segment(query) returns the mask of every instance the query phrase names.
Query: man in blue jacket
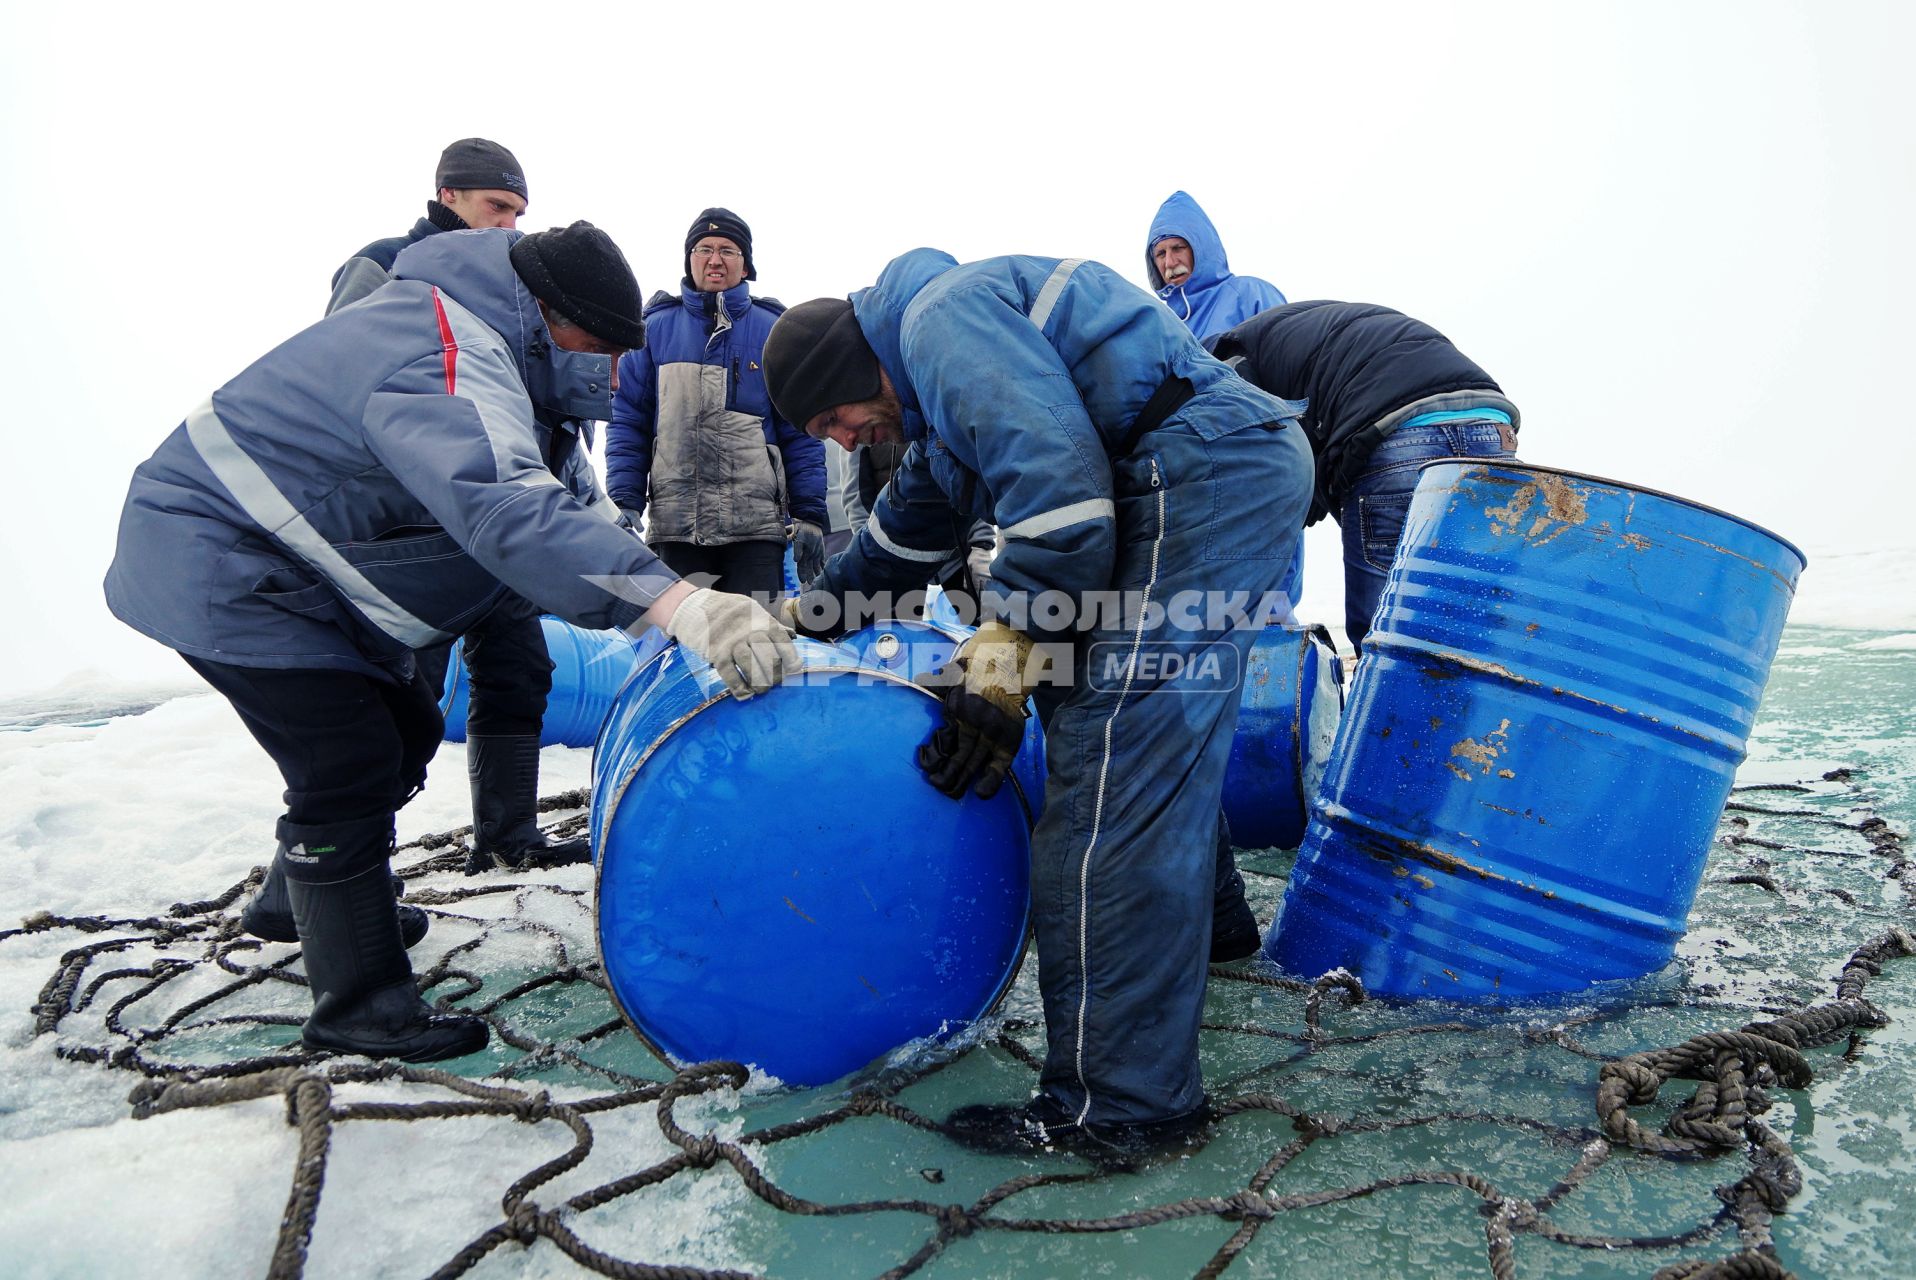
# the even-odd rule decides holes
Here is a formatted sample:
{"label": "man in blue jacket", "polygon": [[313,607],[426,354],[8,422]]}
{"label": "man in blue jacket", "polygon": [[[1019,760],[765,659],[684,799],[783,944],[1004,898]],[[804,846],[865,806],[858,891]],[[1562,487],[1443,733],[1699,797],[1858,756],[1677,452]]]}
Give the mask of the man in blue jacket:
{"label": "man in blue jacket", "polygon": [[1344,550],[1346,631],[1359,653],[1381,596],[1422,464],[1434,458],[1462,456],[1513,458],[1520,415],[1492,378],[1433,327],[1387,307],[1317,299],[1267,311],[1207,343],[1243,377],[1273,394],[1308,403],[1301,420],[1316,457],[1316,487],[1307,524],[1332,514],[1340,526]]}
{"label": "man in blue jacket", "polygon": [[473,1053],[488,1037],[483,1019],[439,1013],[419,999],[404,948],[389,870],[395,811],[419,790],[442,730],[435,693],[419,676],[413,652],[446,641],[514,590],[575,624],[599,628],[659,625],[712,665],[736,697],[769,689],[796,660],[787,629],[755,603],[681,583],[626,527],[580,503],[558,478],[570,438],[543,425],[536,409],[579,420],[607,413],[616,357],[642,340],[638,287],[616,245],[584,222],[531,236],[495,229],[430,236],[397,256],[392,283],[290,338],[212,394],[134,471],[105,588],[109,608],[126,623],[175,650],[227,699],[284,774],[286,814],[278,824],[279,853],[314,1004],[302,1034],[309,1047],[423,1061]]}
{"label": "man in blue jacket", "polygon": [[761,360],[766,337],[784,305],[771,298],[752,298],[749,281],[757,280],[750,227],[733,212],[716,206],[698,214],[685,238],[684,277],[677,295],[658,292],[646,307],[647,344],[625,356],[607,439],[607,486],[612,498],[636,523],[643,514],[648,544],[680,575],[709,574],[718,589],[769,597],[781,591],[789,512],[792,544],[801,582],[822,568],[827,512],[823,446],[780,416],[766,392]]}
{"label": "man in blue jacket", "polygon": [[846,624],[841,608],[859,594],[916,589],[961,543],[972,520],[996,523],[1005,539],[983,597],[984,621],[945,670],[944,723],[918,752],[930,783],[954,799],[995,792],[1021,740],[1028,699],[1035,696],[1045,728],[1049,778],[1032,848],[1032,904],[1049,1046],[1038,1095],[1022,1106],[965,1107],[947,1122],[959,1139],[994,1150],[1072,1149],[1118,1155],[1188,1137],[1206,1117],[1196,1042],[1212,929],[1221,787],[1255,615],[1288,556],[1311,491],[1311,457],[1289,407],[1233,376],[1164,307],[1104,265],[1077,259],[999,257],[961,266],[948,254],[921,248],[896,259],[851,300],[816,299],[786,313],[766,343],[767,382],[785,417],[848,448],[903,439],[911,444],[867,524],[787,614],[815,633]]}
{"label": "man in blue jacket", "polygon": [[386,281],[399,251],[433,233],[450,230],[497,228],[512,229],[528,207],[529,190],[523,168],[509,149],[486,138],[465,138],[449,144],[441,154],[434,176],[435,197],[427,201],[427,212],[406,234],[374,241],[360,250],[334,273],[327,313],[366,295]]}
{"label": "man in blue jacket", "polygon": [[1261,278],[1232,273],[1219,233],[1197,202],[1181,189],[1166,199],[1149,226],[1146,250],[1146,275],[1159,295],[1201,340],[1232,327],[1263,310],[1287,301],[1280,289]]}

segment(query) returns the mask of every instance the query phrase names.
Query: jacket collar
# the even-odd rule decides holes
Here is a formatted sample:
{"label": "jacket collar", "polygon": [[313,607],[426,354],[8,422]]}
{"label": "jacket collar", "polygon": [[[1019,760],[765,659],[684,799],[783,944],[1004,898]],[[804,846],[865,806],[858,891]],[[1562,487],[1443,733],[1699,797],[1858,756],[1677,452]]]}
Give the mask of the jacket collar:
{"label": "jacket collar", "polygon": [[[725,310],[730,319],[734,322],[743,317],[752,305],[749,282],[742,281],[722,294]],[[707,311],[707,299],[713,296],[709,293],[695,289],[689,280],[682,280],[680,294],[683,305],[693,314],[708,316],[713,313]]]}

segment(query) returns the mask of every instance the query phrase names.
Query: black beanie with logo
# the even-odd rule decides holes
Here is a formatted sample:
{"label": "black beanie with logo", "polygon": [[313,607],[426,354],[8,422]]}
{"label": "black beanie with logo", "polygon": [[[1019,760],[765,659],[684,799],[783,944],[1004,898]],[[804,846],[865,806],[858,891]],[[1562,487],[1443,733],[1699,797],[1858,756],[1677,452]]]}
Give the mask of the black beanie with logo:
{"label": "black beanie with logo", "polygon": [[442,153],[435,174],[435,193],[441,189],[463,190],[486,189],[510,190],[529,201],[529,193],[523,169],[511,151],[499,144],[483,138],[467,138],[450,143]]}
{"label": "black beanie with logo", "polygon": [[690,251],[698,241],[708,236],[718,236],[732,241],[742,251],[745,268],[745,280],[757,280],[752,254],[751,228],[738,215],[721,207],[704,209],[693,222],[685,240],[684,275],[689,282],[692,278]]}

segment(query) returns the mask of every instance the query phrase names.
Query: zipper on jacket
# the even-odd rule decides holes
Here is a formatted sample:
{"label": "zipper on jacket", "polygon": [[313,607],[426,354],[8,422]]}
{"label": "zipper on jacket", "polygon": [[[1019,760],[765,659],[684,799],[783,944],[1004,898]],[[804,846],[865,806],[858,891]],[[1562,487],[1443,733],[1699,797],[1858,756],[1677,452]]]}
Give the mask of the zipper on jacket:
{"label": "zipper on jacket", "polygon": [[737,410],[737,396],[740,377],[740,361],[738,356],[734,355],[731,362],[731,378],[727,393],[727,409]]}
{"label": "zipper on jacket", "polygon": [[1150,462],[1151,478],[1151,488],[1156,491],[1162,487],[1161,475],[1157,458],[1153,457]]}

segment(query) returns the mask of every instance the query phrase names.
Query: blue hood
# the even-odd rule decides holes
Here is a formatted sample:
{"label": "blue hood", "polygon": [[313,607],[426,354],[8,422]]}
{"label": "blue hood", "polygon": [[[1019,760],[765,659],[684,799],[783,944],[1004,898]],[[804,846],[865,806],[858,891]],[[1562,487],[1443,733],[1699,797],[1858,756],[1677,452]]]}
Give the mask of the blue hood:
{"label": "blue hood", "polygon": [[884,268],[875,284],[850,295],[860,327],[897,392],[906,411],[906,435],[913,440],[924,432],[923,420],[917,393],[907,375],[900,342],[904,316],[918,294],[939,276],[959,265],[953,256],[937,249],[917,248],[894,259]]}
{"label": "blue hood", "polygon": [[1219,282],[1230,274],[1228,260],[1220,238],[1212,222],[1195,200],[1180,189],[1173,193],[1162,205],[1150,225],[1145,254],[1147,273],[1152,288],[1162,294],[1167,288],[1152,258],[1152,251],[1157,242],[1167,237],[1176,236],[1185,240],[1193,250],[1193,270],[1182,286],[1191,291],[1201,291]]}

